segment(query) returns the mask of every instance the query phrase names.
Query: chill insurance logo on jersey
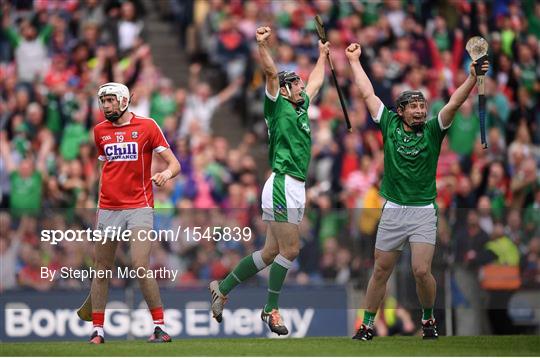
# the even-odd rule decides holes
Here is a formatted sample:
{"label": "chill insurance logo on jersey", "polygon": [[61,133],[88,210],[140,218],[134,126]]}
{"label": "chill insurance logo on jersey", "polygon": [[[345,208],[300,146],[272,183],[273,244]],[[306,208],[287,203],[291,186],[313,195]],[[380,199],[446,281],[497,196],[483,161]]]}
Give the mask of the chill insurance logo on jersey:
{"label": "chill insurance logo on jersey", "polygon": [[109,161],[136,161],[138,158],[138,142],[123,142],[121,143],[112,143],[104,145],[104,151],[108,162]]}

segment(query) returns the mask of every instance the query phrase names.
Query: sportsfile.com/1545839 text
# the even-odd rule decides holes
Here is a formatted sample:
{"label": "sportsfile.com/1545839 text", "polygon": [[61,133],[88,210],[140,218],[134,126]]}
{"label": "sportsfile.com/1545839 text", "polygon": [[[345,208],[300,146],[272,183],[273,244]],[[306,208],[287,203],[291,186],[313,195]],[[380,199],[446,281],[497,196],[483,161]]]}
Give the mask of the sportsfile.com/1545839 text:
{"label": "sportsfile.com/1545839 text", "polygon": [[165,241],[172,242],[181,240],[188,242],[213,241],[249,241],[252,237],[252,229],[249,227],[232,227],[224,226],[202,227],[201,226],[185,227],[179,226],[175,229],[145,230],[122,230],[122,228],[113,226],[110,226],[99,229],[69,230],[42,230],[40,238],[42,242],[48,242],[52,245],[56,245],[63,241],[72,242],[82,242],[89,241],[103,244],[115,241],[121,242],[144,241]]}

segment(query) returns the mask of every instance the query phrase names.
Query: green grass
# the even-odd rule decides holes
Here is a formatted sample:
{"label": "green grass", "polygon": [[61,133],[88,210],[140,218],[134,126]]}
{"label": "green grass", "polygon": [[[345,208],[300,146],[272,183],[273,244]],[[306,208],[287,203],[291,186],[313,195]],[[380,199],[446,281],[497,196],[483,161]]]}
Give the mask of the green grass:
{"label": "green grass", "polygon": [[376,338],[370,342],[363,342],[344,337],[329,337],[293,339],[266,339],[262,338],[228,339],[179,339],[170,344],[153,345],[140,341],[107,341],[106,345],[96,346],[90,345],[85,342],[9,343],[0,343],[0,356],[217,356],[397,356],[540,356],[540,336],[481,336],[479,337],[442,337],[437,341],[424,341],[419,337],[392,337]]}

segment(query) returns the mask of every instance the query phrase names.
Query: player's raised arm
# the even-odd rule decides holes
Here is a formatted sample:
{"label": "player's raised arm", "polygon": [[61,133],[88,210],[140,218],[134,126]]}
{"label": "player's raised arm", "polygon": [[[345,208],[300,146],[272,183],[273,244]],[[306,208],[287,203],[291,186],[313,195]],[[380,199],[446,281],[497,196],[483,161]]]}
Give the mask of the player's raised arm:
{"label": "player's raised arm", "polygon": [[[460,85],[452,95],[449,101],[441,110],[439,114],[440,122],[443,129],[449,128],[457,111],[465,101],[474,87],[476,83],[476,74],[474,66],[476,65],[476,61],[473,61],[470,66],[470,73],[465,82]],[[489,64],[486,60],[482,65],[482,70],[486,71],[486,73],[489,68]]]}
{"label": "player's raised arm", "polygon": [[272,58],[268,46],[268,40],[271,33],[270,27],[259,27],[256,32],[256,39],[258,46],[259,55],[260,59],[260,64],[262,68],[266,78],[266,90],[273,96],[277,94],[279,88],[278,71]]}
{"label": "player's raised arm", "polygon": [[319,49],[319,57],[316,64],[314,68],[310,74],[306,88],[306,93],[310,99],[316,96],[324,81],[324,69],[326,61],[329,51],[329,44],[327,41],[324,45],[319,39],[318,43]]}
{"label": "player's raised arm", "polygon": [[352,43],[347,47],[345,51],[353,72],[354,80],[360,91],[361,95],[365,102],[369,112],[373,119],[377,117],[382,101],[375,95],[373,87],[369,79],[361,65],[359,59],[361,52],[361,46],[357,43]]}

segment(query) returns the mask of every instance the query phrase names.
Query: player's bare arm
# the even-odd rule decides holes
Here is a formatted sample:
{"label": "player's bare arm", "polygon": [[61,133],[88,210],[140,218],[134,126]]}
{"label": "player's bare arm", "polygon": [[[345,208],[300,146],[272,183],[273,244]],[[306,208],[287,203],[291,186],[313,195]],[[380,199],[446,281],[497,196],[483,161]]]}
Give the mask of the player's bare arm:
{"label": "player's bare arm", "polygon": [[359,58],[361,54],[361,46],[357,43],[351,43],[346,49],[346,55],[350,63],[353,72],[354,82],[358,86],[361,95],[365,102],[369,112],[374,119],[376,117],[380,108],[382,101],[375,95],[373,87],[369,79],[359,61]]}
{"label": "player's bare arm", "polygon": [[[470,73],[465,82],[460,85],[452,95],[449,101],[441,110],[439,115],[444,128],[448,128],[452,123],[454,116],[458,110],[465,101],[474,87],[476,83],[476,74],[474,66],[476,65],[476,60],[470,64]],[[482,66],[482,70],[486,72],[489,68],[489,62],[485,60]]]}
{"label": "player's bare arm", "polygon": [[161,172],[154,174],[151,179],[157,186],[162,186],[170,179],[175,177],[180,171],[180,165],[177,159],[172,152],[170,148],[169,148],[159,153],[161,157],[167,164],[167,169]]}
{"label": "player's bare arm", "polygon": [[278,72],[277,68],[271,56],[269,47],[268,46],[268,42],[271,32],[270,27],[259,27],[256,32],[256,39],[258,46],[259,55],[260,59],[260,64],[265,75],[266,79],[266,89],[270,94],[275,95],[279,89]]}
{"label": "player's bare arm", "polygon": [[310,74],[306,88],[306,93],[310,99],[310,100],[316,96],[322,85],[324,81],[325,67],[326,60],[329,53],[329,41],[323,44],[319,39],[318,43],[319,49],[319,57],[316,63],[314,68]]}

